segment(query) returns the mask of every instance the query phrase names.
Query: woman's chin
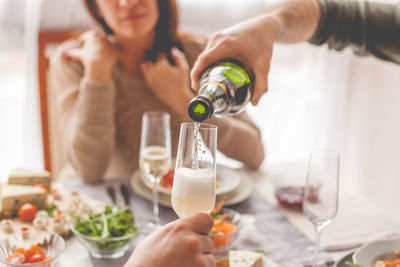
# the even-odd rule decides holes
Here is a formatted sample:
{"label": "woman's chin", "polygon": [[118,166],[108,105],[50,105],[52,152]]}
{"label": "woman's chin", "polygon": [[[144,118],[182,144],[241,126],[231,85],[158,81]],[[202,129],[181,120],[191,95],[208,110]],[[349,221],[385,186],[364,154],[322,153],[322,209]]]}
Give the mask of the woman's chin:
{"label": "woman's chin", "polygon": [[115,32],[118,37],[128,40],[136,40],[145,38],[149,38],[149,36],[151,36],[152,31],[153,33],[152,29],[146,29],[145,27],[141,27],[138,25],[133,25],[129,27],[126,26],[122,28],[119,28],[118,31]]}

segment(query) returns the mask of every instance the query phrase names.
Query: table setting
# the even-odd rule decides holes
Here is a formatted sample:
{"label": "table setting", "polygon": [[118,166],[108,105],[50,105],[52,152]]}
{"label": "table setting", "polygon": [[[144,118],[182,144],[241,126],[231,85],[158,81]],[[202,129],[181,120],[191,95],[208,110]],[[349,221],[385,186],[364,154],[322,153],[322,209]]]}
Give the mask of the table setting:
{"label": "table setting", "polygon": [[[264,258],[264,262],[272,261],[282,266],[310,266],[314,253],[310,249],[313,245],[312,238],[305,234],[301,225],[296,222],[293,215],[287,212],[287,208],[276,205],[277,200],[273,193],[266,196],[264,190],[259,190],[261,185],[266,188],[265,183],[270,183],[270,187],[273,191],[273,186],[268,179],[268,174],[257,171],[257,175],[265,176],[258,180],[252,179],[256,173],[243,169],[235,169],[223,166],[241,177],[240,179],[249,179],[252,184],[252,191],[245,200],[232,204],[225,204],[225,206],[239,213],[241,217],[241,223],[240,230],[230,249],[236,249],[254,251],[262,251]],[[128,206],[132,208],[133,214],[139,217],[150,218],[152,214],[152,204],[150,199],[142,196],[132,186],[133,176],[108,180],[96,185],[88,184],[79,179],[57,182],[53,186],[71,192],[79,192],[80,195],[112,205]],[[66,239],[64,252],[60,256],[60,266],[111,266],[122,266],[129,256],[130,251],[120,258],[116,259],[99,259],[90,256],[76,237]],[[353,253],[359,247],[341,251],[339,256],[331,252],[322,252],[319,257],[325,261],[326,266],[346,266],[345,262],[353,259]],[[178,218],[169,205],[163,205],[161,201],[159,212],[161,224],[165,224]],[[347,202],[348,198],[344,196],[345,204],[352,203],[356,206],[366,203],[352,195],[351,201]],[[132,249],[145,235],[140,234],[134,242]],[[365,239],[361,239],[362,230],[354,237],[363,243]],[[341,220],[341,209],[343,205],[339,205],[337,220]],[[347,232],[335,232],[341,238],[345,236]],[[369,239],[379,238],[378,234],[371,231],[370,235],[377,234]],[[308,220],[297,210],[296,216],[302,216],[304,220]],[[388,234],[391,227],[389,221],[387,222]],[[328,225],[326,234],[331,237]],[[141,179],[137,179],[148,189]],[[332,242],[330,246],[341,244]],[[336,225],[333,221],[333,226],[338,229]],[[326,247],[322,241],[322,248]],[[275,168],[272,164],[270,170]],[[360,211],[356,214],[364,214]],[[347,228],[342,225],[341,229]],[[365,210],[369,209],[363,205]],[[386,226],[380,224],[381,228]]]}
{"label": "table setting", "polygon": [[[400,225],[361,197],[340,185],[340,154],[328,149],[312,151],[307,162],[285,162],[268,164],[265,169],[254,171],[241,167],[234,167],[217,160],[216,152],[217,128],[211,124],[182,123],[176,159],[172,159],[169,123],[169,114],[162,112],[147,112],[143,115],[140,151],[140,167],[129,176],[108,179],[96,184],[89,184],[78,178],[50,183],[50,174],[25,172],[10,177],[7,185],[2,186],[2,200],[4,208],[9,199],[20,202],[29,199],[39,207],[23,216],[19,207],[17,218],[4,218],[1,222],[0,266],[24,266],[18,263],[34,263],[40,257],[37,267],[49,264],[53,266],[122,266],[128,259],[137,244],[147,236],[172,221],[202,212],[211,214],[214,222],[210,235],[214,247],[213,254],[217,261],[217,266],[231,266],[246,259],[252,261],[247,266],[327,267],[331,266],[370,267],[383,266],[390,261],[395,262],[400,256]],[[18,186],[26,192],[13,197],[5,188]],[[45,237],[39,240],[42,231]],[[10,214],[17,211],[14,206]],[[37,202],[39,195],[42,202]],[[62,230],[55,225],[62,225]],[[30,231],[30,236],[23,232]]]}

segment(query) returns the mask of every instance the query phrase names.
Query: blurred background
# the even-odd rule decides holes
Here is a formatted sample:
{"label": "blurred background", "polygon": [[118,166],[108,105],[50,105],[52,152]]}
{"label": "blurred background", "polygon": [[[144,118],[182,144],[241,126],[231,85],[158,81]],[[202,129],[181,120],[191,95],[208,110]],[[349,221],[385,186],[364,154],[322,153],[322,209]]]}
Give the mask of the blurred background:
{"label": "blurred background", "polygon": [[[248,110],[263,132],[267,158],[262,167],[265,171],[276,164],[304,159],[313,147],[328,147],[341,153],[341,184],[362,194],[394,216],[400,216],[398,205],[400,201],[400,125],[399,121],[400,107],[400,66],[370,58],[360,58],[352,54],[351,49],[340,52],[329,51],[326,46],[316,47],[306,43],[297,45],[276,45],[270,73],[270,90],[257,107],[248,106]],[[41,169],[45,166],[43,152],[41,108],[38,80],[38,64],[41,56],[38,44],[40,33],[88,29],[93,25],[84,8],[82,0],[0,0],[0,181],[5,181],[12,169],[19,166]],[[269,0],[179,0],[181,30],[200,33],[205,35],[257,14],[275,1]],[[53,109],[49,92],[50,101],[48,111],[51,142],[56,144],[51,146],[52,168],[55,175],[63,162],[56,140],[57,132],[51,119]],[[54,44],[44,48],[44,57],[48,57],[54,49]],[[47,77],[48,88],[51,88],[51,77]]]}

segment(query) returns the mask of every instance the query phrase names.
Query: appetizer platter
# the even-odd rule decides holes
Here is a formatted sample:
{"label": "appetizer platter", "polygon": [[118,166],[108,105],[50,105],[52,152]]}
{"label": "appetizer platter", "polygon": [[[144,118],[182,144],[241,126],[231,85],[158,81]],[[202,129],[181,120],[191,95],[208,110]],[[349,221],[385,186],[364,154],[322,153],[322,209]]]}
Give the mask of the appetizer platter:
{"label": "appetizer platter", "polygon": [[83,214],[91,214],[99,211],[104,210],[104,204],[96,200],[83,196],[76,192],[70,192],[61,188],[52,188],[51,174],[46,171],[34,171],[20,168],[14,170],[10,175],[7,184],[0,184],[0,240],[6,241],[13,247],[20,248],[28,250],[32,244],[38,245],[45,244],[49,241],[54,232],[65,238],[71,236],[70,223],[73,216]]}

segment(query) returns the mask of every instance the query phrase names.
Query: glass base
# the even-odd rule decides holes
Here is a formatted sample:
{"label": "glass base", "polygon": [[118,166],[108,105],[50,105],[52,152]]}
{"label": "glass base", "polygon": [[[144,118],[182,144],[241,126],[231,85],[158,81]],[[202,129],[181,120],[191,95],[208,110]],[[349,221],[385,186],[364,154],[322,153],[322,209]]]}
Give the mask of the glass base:
{"label": "glass base", "polygon": [[142,228],[141,232],[146,235],[150,234],[160,229],[162,226],[161,224],[156,222],[150,221],[146,223],[142,226]]}
{"label": "glass base", "polygon": [[126,249],[124,249],[114,253],[100,253],[92,251],[89,252],[91,257],[98,259],[116,259],[122,257],[126,254],[129,249],[129,246],[127,246]]}

